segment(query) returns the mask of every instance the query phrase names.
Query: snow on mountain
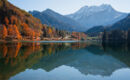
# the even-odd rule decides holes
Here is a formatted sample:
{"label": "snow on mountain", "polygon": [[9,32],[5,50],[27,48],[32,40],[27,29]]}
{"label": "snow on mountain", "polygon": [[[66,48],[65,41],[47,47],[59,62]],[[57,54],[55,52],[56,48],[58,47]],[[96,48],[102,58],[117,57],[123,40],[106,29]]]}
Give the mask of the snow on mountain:
{"label": "snow on mountain", "polygon": [[96,6],[86,6],[81,8],[81,9],[74,13],[69,15],[65,15],[68,17],[75,20],[80,23],[80,24],[84,26],[85,29],[88,29],[94,26],[98,26],[103,25],[101,26],[111,25],[117,22],[122,19],[124,19],[127,15],[127,13],[125,13],[119,12],[112,8],[112,6],[107,4],[102,4],[104,5]]}

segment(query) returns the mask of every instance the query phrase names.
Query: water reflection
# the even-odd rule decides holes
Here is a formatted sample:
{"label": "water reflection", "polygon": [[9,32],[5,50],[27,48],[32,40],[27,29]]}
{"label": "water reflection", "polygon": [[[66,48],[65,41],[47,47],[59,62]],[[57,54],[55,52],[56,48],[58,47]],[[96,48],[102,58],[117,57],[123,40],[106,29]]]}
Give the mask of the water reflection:
{"label": "water reflection", "polygon": [[77,80],[128,80],[130,79],[129,72],[130,74],[130,69],[122,69],[116,70],[116,71],[111,74],[113,75],[108,76],[96,75],[88,74],[87,76],[83,74],[79,71],[76,69],[72,67],[66,66],[62,65],[64,66],[61,66],[49,72],[44,71],[46,70],[40,69],[35,70],[31,69],[27,69],[26,71],[22,72],[21,73],[17,75],[10,79],[13,80],[17,79],[20,80],[74,80],[72,79]]}
{"label": "water reflection", "polygon": [[130,75],[130,53],[129,49],[126,44],[118,46],[104,45],[102,46],[101,44],[95,43],[78,42],[72,43],[35,43],[27,42],[22,43],[20,42],[8,43],[4,42],[6,43],[0,43],[0,79],[3,80],[9,80],[7,79],[14,80],[73,80],[71,79],[78,80],[129,80],[130,78],[129,73]]}

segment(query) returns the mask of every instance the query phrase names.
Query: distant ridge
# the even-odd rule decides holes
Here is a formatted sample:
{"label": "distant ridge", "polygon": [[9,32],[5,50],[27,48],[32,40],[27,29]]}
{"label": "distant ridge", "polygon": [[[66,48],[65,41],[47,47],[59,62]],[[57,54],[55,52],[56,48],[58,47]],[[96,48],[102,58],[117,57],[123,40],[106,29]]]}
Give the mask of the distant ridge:
{"label": "distant ridge", "polygon": [[110,26],[96,26],[92,28],[91,28],[85,32],[88,34],[93,35],[98,35],[99,33],[104,31],[104,29],[108,31],[117,30],[121,30],[128,31],[130,28],[130,13],[127,17],[121,20]]}
{"label": "distant ridge", "polygon": [[72,31],[76,31],[80,32],[84,31],[83,27],[81,26],[83,25],[81,25],[76,21],[67,17],[55,12],[54,11],[50,9],[46,9],[46,10],[42,12],[36,11],[29,11],[29,13],[30,13],[35,17],[39,18],[41,20],[42,24],[45,24],[53,26],[58,29],[63,30]]}

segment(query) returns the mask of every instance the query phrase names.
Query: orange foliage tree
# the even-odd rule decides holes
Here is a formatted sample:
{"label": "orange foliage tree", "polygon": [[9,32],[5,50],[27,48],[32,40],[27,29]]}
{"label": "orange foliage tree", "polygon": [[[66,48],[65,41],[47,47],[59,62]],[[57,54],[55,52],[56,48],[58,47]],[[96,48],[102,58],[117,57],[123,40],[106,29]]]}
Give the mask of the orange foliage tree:
{"label": "orange foliage tree", "polygon": [[16,25],[12,26],[14,27],[15,35],[17,39],[22,39],[22,37]]}
{"label": "orange foliage tree", "polygon": [[35,35],[35,33],[36,32],[32,31],[31,39],[33,40]]}
{"label": "orange foliage tree", "polygon": [[11,24],[17,24],[17,18],[15,16],[11,16],[10,20],[11,18],[10,22],[11,20]]}
{"label": "orange foliage tree", "polygon": [[8,25],[9,23],[9,21],[7,17],[6,16],[4,22],[5,20],[5,25]]}
{"label": "orange foliage tree", "polygon": [[36,32],[36,31],[30,28],[29,27],[26,23],[24,23],[22,24],[23,30],[23,35],[32,39],[36,38],[40,36],[40,32]]}
{"label": "orange foliage tree", "polygon": [[11,36],[15,35],[13,28],[13,25],[9,25],[8,28],[8,35]]}
{"label": "orange foliage tree", "polygon": [[15,38],[16,39],[22,39],[22,37],[16,25],[9,25],[8,28],[8,36],[13,39]]}
{"label": "orange foliage tree", "polygon": [[7,30],[6,26],[3,26],[3,32],[2,39],[5,39],[7,35]]}
{"label": "orange foliage tree", "polygon": [[23,32],[24,36],[28,36],[32,35],[32,31],[26,23],[24,23],[22,24],[23,30]]}
{"label": "orange foliage tree", "polygon": [[36,34],[35,32],[35,37],[39,37],[41,35],[38,31]]}
{"label": "orange foliage tree", "polygon": [[5,25],[1,25],[3,26],[0,26],[0,37],[1,39],[5,39],[7,36],[7,29]]}
{"label": "orange foliage tree", "polygon": [[72,32],[72,37],[79,40],[81,39],[80,33],[78,32]]}

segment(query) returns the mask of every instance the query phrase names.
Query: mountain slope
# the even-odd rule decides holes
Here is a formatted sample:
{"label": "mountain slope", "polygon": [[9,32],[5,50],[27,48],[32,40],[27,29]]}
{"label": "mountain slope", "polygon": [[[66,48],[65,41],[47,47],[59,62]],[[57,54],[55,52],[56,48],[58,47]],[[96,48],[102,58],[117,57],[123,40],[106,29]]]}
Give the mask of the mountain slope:
{"label": "mountain slope", "polygon": [[4,30],[4,33],[1,33],[0,37],[1,39],[1,35],[5,37],[2,38],[12,38],[12,39],[16,38],[20,38],[26,36],[33,37],[34,35],[35,34],[39,36],[40,36],[42,32],[41,31],[41,24],[40,20],[35,18],[30,14],[26,12],[25,11],[18,8],[13,5],[6,0],[1,0],[0,3],[0,32]]}
{"label": "mountain slope", "polygon": [[93,27],[94,26],[100,26],[100,25],[104,26],[113,24],[118,21],[126,17],[127,15],[126,13],[122,13],[115,10],[109,5],[104,4],[100,6],[92,6],[88,7],[88,6],[83,7],[78,11],[72,14],[68,15],[65,15],[68,17],[73,19],[77,21],[81,24],[84,25],[85,28],[88,29]]}
{"label": "mountain slope", "polygon": [[57,13],[49,9],[46,10],[42,12],[35,11],[31,11],[28,13],[30,13],[35,17],[39,18],[43,24],[45,24],[53,26],[58,29],[62,30],[75,31],[84,31],[84,29],[80,27],[82,27],[79,23],[78,25],[78,21],[77,23],[76,21],[64,16]]}
{"label": "mountain slope", "polygon": [[84,32],[90,36],[96,36],[100,34],[100,32],[103,32],[105,28],[103,27],[105,26],[96,26],[94,27],[93,27],[87,30],[88,31]]}
{"label": "mountain slope", "polygon": [[104,29],[108,31],[117,30],[125,30],[126,31],[130,29],[130,13],[127,17],[121,20],[110,26],[105,27],[107,26],[99,26],[97,28],[97,26],[89,29],[89,31],[88,29],[86,33],[92,35],[98,35],[99,33],[104,31]]}
{"label": "mountain slope", "polygon": [[130,13],[127,17],[122,20],[121,20],[113,25],[107,28],[109,30],[113,30],[117,29],[124,30],[129,30],[130,28]]}

